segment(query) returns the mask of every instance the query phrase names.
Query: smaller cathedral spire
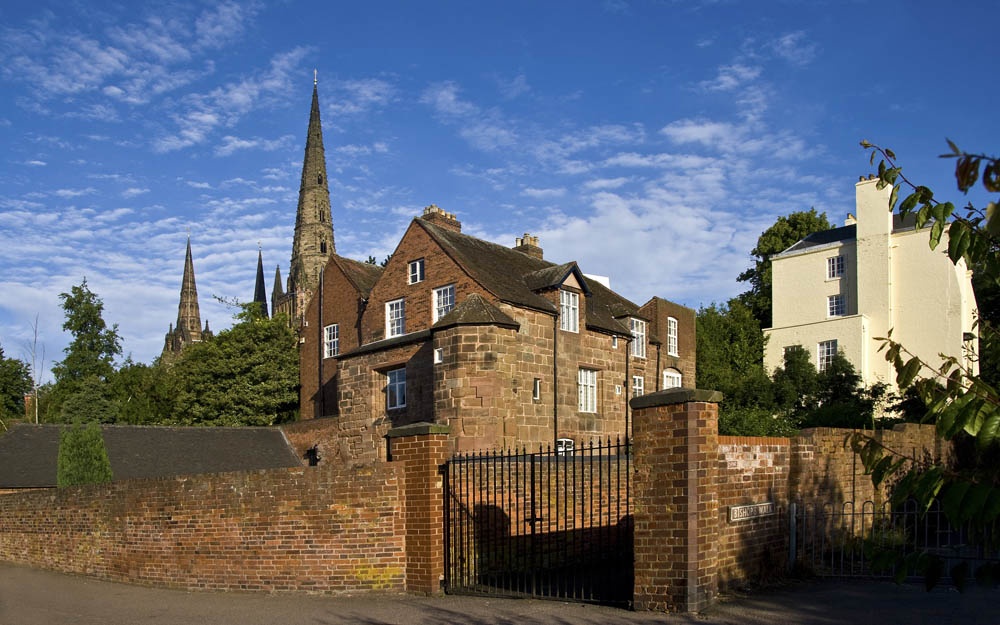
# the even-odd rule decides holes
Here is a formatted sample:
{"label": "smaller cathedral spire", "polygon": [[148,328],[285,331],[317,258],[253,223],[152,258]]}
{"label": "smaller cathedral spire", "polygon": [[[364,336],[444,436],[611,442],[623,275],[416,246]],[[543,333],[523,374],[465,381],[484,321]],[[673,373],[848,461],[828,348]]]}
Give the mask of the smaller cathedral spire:
{"label": "smaller cathedral spire", "polygon": [[268,318],[268,307],[266,291],[264,279],[264,272],[262,260],[262,251],[258,242],[258,260],[256,274],[256,278],[253,302],[258,305],[264,317]]}
{"label": "smaller cathedral spire", "polygon": [[194,342],[199,342],[208,337],[201,329],[201,320],[193,262],[190,233],[187,239],[185,259],[176,324],[172,324],[166,336],[162,357],[168,359],[176,355],[187,345]]}

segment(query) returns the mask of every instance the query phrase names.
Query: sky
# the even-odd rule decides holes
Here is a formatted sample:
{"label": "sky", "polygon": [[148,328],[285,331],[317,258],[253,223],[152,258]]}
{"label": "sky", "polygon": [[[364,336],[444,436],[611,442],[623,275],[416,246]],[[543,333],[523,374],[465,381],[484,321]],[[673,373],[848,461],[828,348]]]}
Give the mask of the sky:
{"label": "sky", "polygon": [[7,356],[35,362],[42,383],[69,342],[59,295],[84,281],[104,303],[104,321],[118,326],[125,355],[148,364],[160,354],[169,325],[176,320],[186,240],[191,239],[202,319],[216,332],[231,325],[234,309],[223,302],[252,300],[258,249],[271,291],[275,267],[287,278],[310,98],[317,73],[337,253],[360,260],[390,255],[410,221],[432,203],[458,216],[466,233],[511,247],[524,232],[538,236],[547,260],[577,262],[585,273],[609,276],[612,288],[639,305],[655,295],[695,308],[726,300],[748,288],[737,280],[760,233],[782,215],[814,207],[838,226],[854,208],[854,182],[873,171],[860,139],[893,148],[907,176],[964,205],[951,176],[953,162],[940,159],[948,137],[967,150],[989,153],[998,143],[994,46],[1000,4],[982,1],[612,0],[467,2],[132,1],[17,0],[0,4],[0,344]]}

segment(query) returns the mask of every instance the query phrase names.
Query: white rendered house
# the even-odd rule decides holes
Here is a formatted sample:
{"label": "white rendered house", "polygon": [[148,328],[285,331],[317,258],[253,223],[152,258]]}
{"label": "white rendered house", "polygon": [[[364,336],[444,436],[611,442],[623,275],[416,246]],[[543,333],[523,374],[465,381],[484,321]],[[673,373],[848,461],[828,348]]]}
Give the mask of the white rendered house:
{"label": "white rendered house", "polygon": [[915,230],[912,215],[905,220],[889,211],[890,186],[877,190],[877,178],[856,183],[856,217],[849,215],[845,226],[809,235],[772,259],[772,327],[766,330],[765,366],[769,372],[782,365],[785,348],[800,344],[811,353],[812,361],[821,371],[839,350],[854,365],[866,386],[882,381],[895,390],[895,372],[879,350],[882,342],[875,340],[892,330],[892,338],[933,366],[941,364],[941,354],[967,360],[967,349],[977,349],[977,341],[971,340],[977,309],[970,273],[964,262],[953,264],[947,255],[947,233],[934,251],[929,248],[929,229]]}

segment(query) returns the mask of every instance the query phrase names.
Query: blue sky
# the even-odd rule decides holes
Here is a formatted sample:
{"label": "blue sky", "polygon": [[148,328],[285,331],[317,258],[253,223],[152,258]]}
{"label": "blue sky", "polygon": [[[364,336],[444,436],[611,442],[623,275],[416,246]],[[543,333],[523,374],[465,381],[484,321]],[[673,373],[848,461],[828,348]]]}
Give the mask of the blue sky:
{"label": "blue sky", "polygon": [[871,171],[861,138],[894,148],[908,173],[939,192],[954,196],[949,162],[938,160],[947,136],[969,150],[991,151],[998,137],[992,43],[1000,6],[986,2],[659,1],[491,2],[84,2],[41,0],[0,4],[0,343],[8,356],[28,359],[35,318],[47,370],[68,342],[58,295],[85,279],[105,303],[105,321],[118,324],[126,353],[142,363],[155,359],[176,316],[186,237],[190,231],[203,320],[217,330],[230,326],[233,312],[212,298],[252,299],[258,244],[262,247],[269,289],[276,264],[287,273],[314,68],[318,73],[337,252],[358,259],[390,254],[410,220],[431,202],[457,214],[466,232],[509,246],[525,232],[538,235],[548,260],[577,260],[585,272],[610,276],[612,287],[639,304],[654,294],[697,308],[745,290],[735,277],[750,264],[755,239],[779,216],[815,206],[838,225],[853,208],[854,182]]}

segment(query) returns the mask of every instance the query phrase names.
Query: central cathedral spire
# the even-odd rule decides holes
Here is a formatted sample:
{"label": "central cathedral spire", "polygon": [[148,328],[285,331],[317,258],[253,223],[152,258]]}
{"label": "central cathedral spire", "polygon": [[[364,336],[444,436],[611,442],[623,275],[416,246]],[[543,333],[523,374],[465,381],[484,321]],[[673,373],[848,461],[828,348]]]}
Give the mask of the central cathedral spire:
{"label": "central cathedral spire", "polygon": [[334,237],[319,105],[317,75],[314,69],[314,86],[303,163],[297,208],[292,252],[286,289],[280,301],[274,303],[273,312],[283,312],[288,315],[293,326],[297,326],[318,283],[320,272],[335,251]]}

